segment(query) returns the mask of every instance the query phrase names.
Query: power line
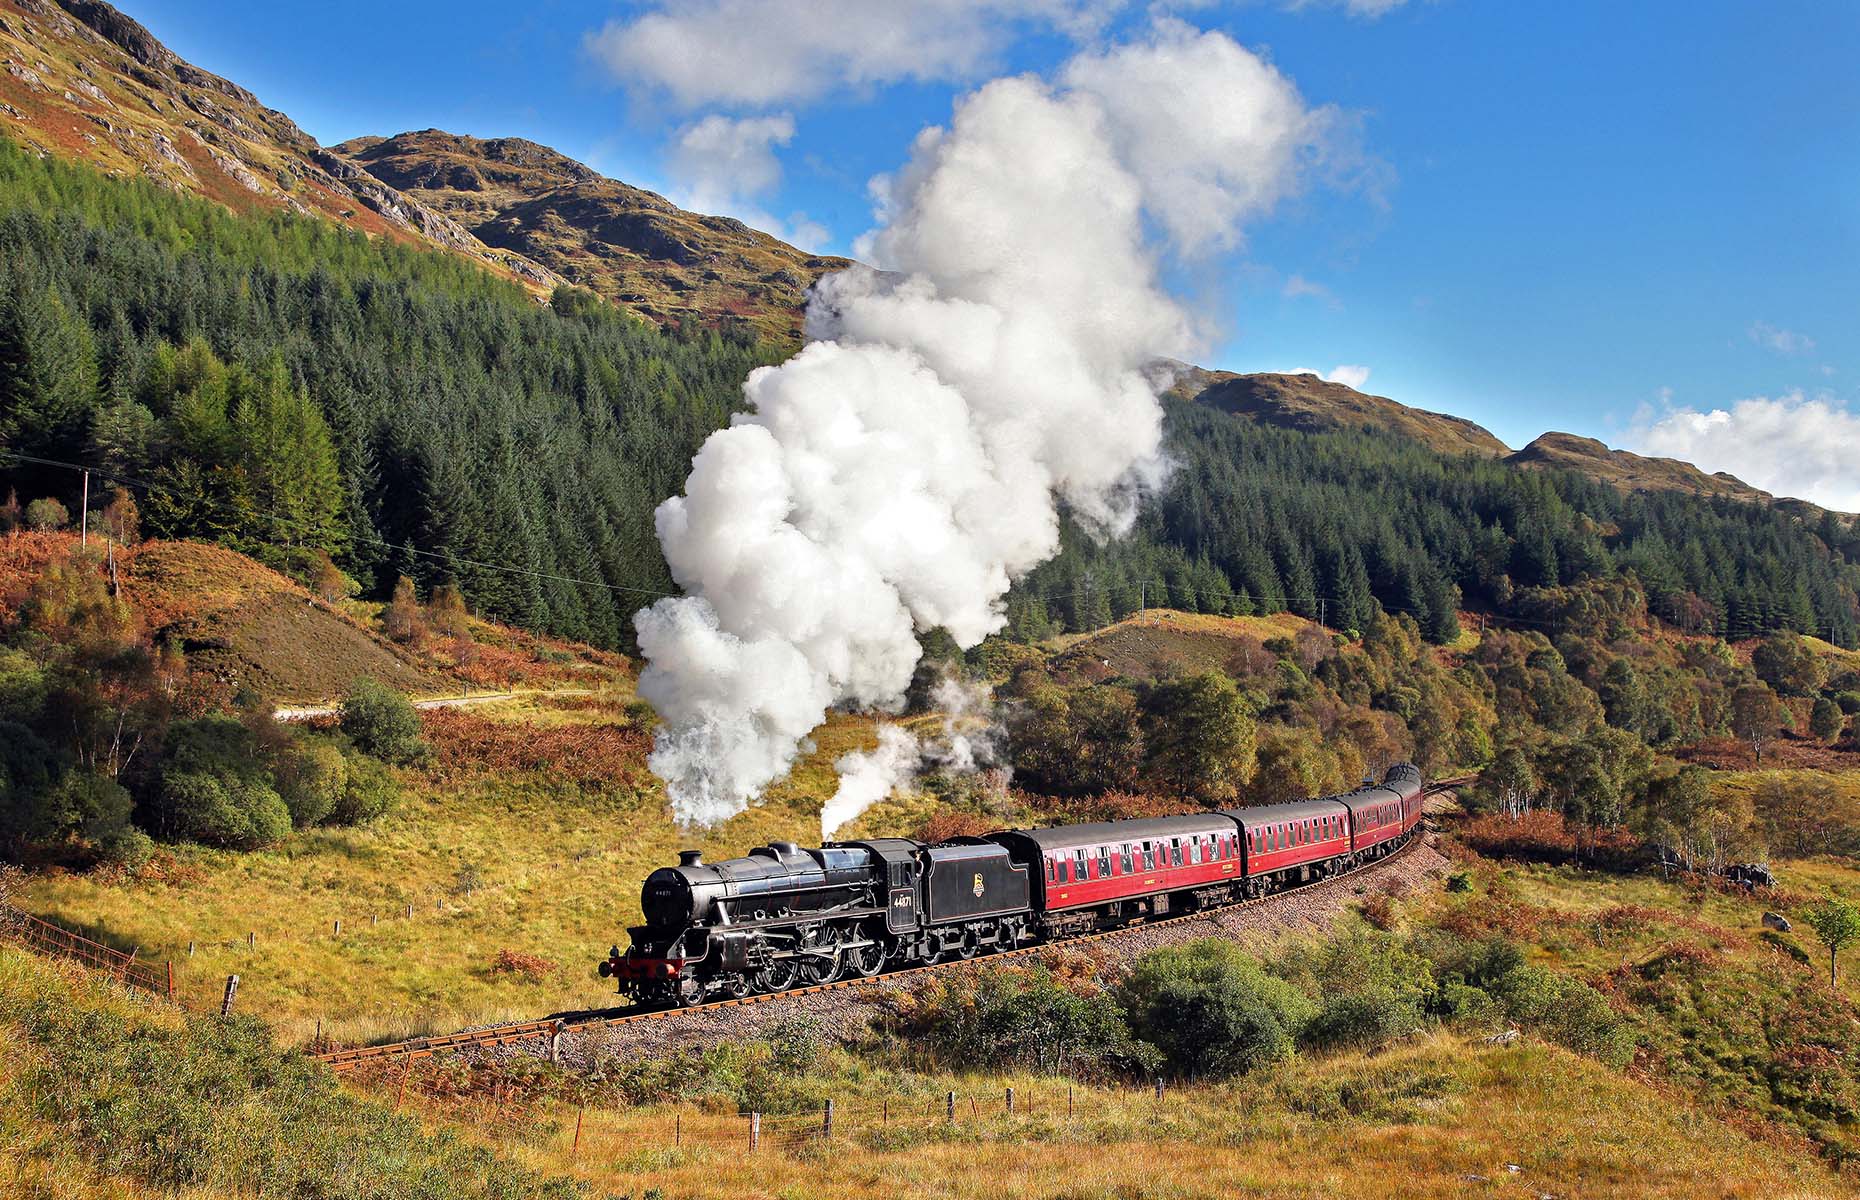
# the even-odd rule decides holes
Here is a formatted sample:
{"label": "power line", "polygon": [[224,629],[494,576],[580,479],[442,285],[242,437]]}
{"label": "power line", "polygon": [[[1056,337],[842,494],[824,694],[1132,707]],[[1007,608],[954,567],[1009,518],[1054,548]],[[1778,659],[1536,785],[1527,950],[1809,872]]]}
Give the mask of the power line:
{"label": "power line", "polygon": [[[351,541],[380,548],[392,553],[406,553],[441,562],[450,567],[459,564],[507,574],[656,598],[666,598],[678,594],[656,589],[648,589],[550,573],[463,557],[452,552],[426,550],[408,543],[396,544],[382,539],[363,536],[350,532]],[[164,485],[104,468],[43,458],[0,447],[0,455],[19,462],[92,474],[117,483],[132,485],[151,493],[180,497],[181,493]],[[271,510],[259,509],[255,514],[284,527],[302,531],[311,528],[303,522]]]}

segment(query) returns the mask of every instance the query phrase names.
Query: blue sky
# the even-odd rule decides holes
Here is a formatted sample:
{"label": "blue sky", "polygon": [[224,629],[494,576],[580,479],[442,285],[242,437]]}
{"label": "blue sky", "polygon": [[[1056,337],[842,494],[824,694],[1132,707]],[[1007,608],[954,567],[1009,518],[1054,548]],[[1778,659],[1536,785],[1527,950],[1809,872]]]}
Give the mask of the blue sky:
{"label": "blue sky", "polygon": [[[1247,227],[1236,252],[1179,267],[1174,278],[1217,331],[1203,361],[1236,370],[1367,368],[1365,389],[1479,421],[1515,447],[1553,427],[1690,458],[1780,491],[1860,510],[1860,244],[1860,4],[1498,3],[1469,0],[1175,5],[1172,19],[1226,33],[1288,75],[1309,106],[1336,106],[1362,155],[1353,183],[1316,176]],[[447,3],[255,5],[209,0],[129,0],[125,7],[184,57],[246,85],[324,142],[433,126],[482,136],[519,135],[555,146],[615,177],[773,225],[840,252],[873,223],[867,180],[902,164],[918,129],[945,120],[956,97],[997,74],[1054,72],[1080,49],[1143,35],[1153,10],[1106,0],[950,0],[893,11],[895,30],[849,29],[826,0],[790,11],[742,0],[633,5]],[[685,35],[709,58],[671,52]],[[711,139],[687,136],[709,117]],[[728,157],[733,132],[750,138]]]}

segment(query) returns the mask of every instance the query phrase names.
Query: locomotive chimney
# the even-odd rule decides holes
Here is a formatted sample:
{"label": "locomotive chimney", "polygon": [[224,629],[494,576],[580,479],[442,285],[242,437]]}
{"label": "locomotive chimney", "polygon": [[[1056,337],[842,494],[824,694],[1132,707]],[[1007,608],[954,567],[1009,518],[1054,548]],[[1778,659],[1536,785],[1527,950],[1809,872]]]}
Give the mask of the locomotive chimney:
{"label": "locomotive chimney", "polygon": [[694,867],[703,865],[701,851],[688,849],[679,852],[679,866],[684,867]]}

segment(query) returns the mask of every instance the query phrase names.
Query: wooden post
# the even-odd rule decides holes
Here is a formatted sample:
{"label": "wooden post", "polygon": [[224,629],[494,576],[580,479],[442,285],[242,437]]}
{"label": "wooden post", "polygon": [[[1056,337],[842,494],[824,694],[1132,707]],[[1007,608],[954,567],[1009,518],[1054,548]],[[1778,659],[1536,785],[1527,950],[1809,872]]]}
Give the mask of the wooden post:
{"label": "wooden post", "polygon": [[571,1151],[571,1161],[578,1156],[579,1144],[581,1139],[583,1120],[585,1113],[585,1103],[578,1107],[577,1118]]}
{"label": "wooden post", "polygon": [[675,1111],[675,1147],[682,1147],[682,1110]]}
{"label": "wooden post", "polygon": [[1074,1111],[1074,1086],[1072,1082],[1068,1080],[1068,1100],[1067,1113],[1069,1121],[1073,1117]]}
{"label": "wooden post", "polygon": [[565,1027],[565,1022],[558,1020],[555,1024],[549,1040],[548,1061],[552,1063],[559,1063]]}
{"label": "wooden post", "polygon": [[406,911],[405,915],[407,919],[411,920],[413,915],[413,905],[409,902],[406,906]]}
{"label": "wooden post", "polygon": [[1162,1102],[1164,1091],[1164,1083],[1159,1076],[1155,1082],[1154,1089],[1156,1102]]}
{"label": "wooden post", "polygon": [[1005,1111],[1010,1117],[1014,1111],[1014,1087],[1008,1086],[1005,1092]]}
{"label": "wooden post", "polygon": [[758,1112],[751,1112],[749,1122],[749,1150],[753,1153],[759,1149],[761,1114]]}
{"label": "wooden post", "polygon": [[81,546],[88,546],[88,497],[90,472],[86,469],[83,473],[81,509]]}
{"label": "wooden post", "polygon": [[250,931],[248,934],[248,948],[250,949],[255,948],[255,931]]}
{"label": "wooden post", "polygon": [[167,997],[170,1002],[173,1002],[175,992],[173,967],[172,960],[167,960],[166,967],[166,985]]}
{"label": "wooden post", "polygon": [[187,951],[188,956],[191,957],[195,954],[196,943],[194,941],[190,940]]}
{"label": "wooden post", "polygon": [[834,1121],[835,1103],[832,1098],[828,1098],[825,1102],[823,1117],[823,1137],[828,1140],[832,1140],[834,1129]]}
{"label": "wooden post", "polygon": [[378,926],[378,913],[371,913],[371,928]]}
{"label": "wooden post", "polygon": [[398,1089],[395,1106],[397,1110],[401,1107],[410,1075],[413,1067],[413,1059],[410,1054],[405,1060],[405,1065]]}
{"label": "wooden post", "polygon": [[227,976],[221,1011],[221,1017],[229,1016],[232,1010],[240,979],[237,973]]}
{"label": "wooden post", "polygon": [[342,923],[340,918],[334,920],[334,926],[333,930],[335,935],[340,935],[342,931]]}
{"label": "wooden post", "polygon": [[881,1102],[881,1124],[888,1127],[888,1097],[884,1097]]}
{"label": "wooden post", "polygon": [[955,1119],[955,1107],[956,1093],[952,1090],[947,1093],[946,1102],[946,1118],[948,1122],[953,1123]]}

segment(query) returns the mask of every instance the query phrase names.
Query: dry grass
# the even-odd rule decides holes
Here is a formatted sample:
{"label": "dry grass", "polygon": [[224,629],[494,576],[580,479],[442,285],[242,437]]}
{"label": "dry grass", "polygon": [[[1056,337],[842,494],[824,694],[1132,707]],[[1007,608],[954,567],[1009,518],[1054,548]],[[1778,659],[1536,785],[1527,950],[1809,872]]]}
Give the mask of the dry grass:
{"label": "dry grass", "polygon": [[[1521,1195],[1684,1197],[1801,1197],[1845,1194],[1841,1184],[1809,1156],[1785,1156],[1671,1098],[1563,1050],[1529,1042],[1502,1048],[1438,1034],[1381,1053],[1302,1061],[1237,1083],[1178,1087],[1158,1102],[1147,1089],[1078,1086],[1068,1119],[1065,1082],[1046,1077],[853,1077],[839,1101],[834,1142],[818,1140],[818,1115],[764,1119],[762,1150],[749,1155],[744,1116],[692,1108],[589,1109],[583,1118],[579,1153],[572,1153],[576,1113],[555,1108],[515,1117],[489,1098],[431,1103],[433,1119],[459,1123],[490,1145],[534,1168],[571,1174],[615,1195],[880,1198],[923,1197],[1185,1198],[1223,1195],[1448,1197],[1486,1189]],[[958,1122],[943,1121],[945,1090],[959,1092]],[[1003,1093],[1013,1086],[1017,1115],[1003,1113]]]}

